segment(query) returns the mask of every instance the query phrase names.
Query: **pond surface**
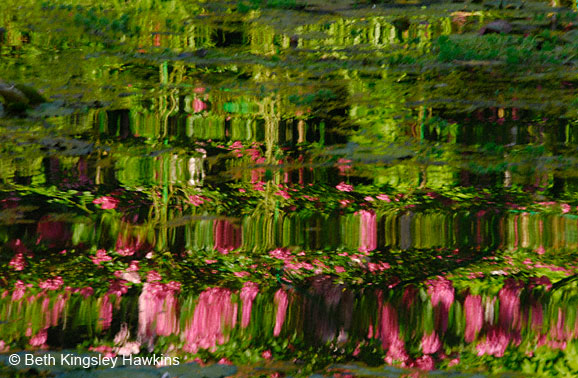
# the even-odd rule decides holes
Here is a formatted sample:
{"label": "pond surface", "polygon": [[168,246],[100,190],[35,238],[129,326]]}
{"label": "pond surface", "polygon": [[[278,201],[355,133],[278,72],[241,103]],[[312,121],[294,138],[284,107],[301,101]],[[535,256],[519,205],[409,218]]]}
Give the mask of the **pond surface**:
{"label": "pond surface", "polygon": [[[0,6],[0,370],[3,376],[275,377],[294,376],[362,377],[528,375],[569,377],[578,375],[578,56],[577,15],[573,4],[530,2],[375,3],[264,1],[215,2],[169,1],[40,2],[7,0]],[[123,367],[10,365],[9,354],[49,357],[73,354],[84,357],[125,359]],[[160,357],[138,366],[126,359]],[[31,96],[36,90],[44,98],[36,103]]]}

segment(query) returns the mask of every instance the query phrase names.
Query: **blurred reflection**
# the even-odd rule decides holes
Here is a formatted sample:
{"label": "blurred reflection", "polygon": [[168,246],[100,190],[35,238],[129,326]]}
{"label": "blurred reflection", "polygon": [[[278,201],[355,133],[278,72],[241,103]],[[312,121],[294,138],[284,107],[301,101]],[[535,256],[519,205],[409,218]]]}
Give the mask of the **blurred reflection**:
{"label": "blurred reflection", "polygon": [[[138,299],[119,292],[95,299],[87,290],[69,290],[58,295],[49,288],[35,295],[24,294],[21,298],[4,294],[0,308],[5,320],[0,326],[0,340],[26,340],[30,346],[47,348],[53,346],[54,329],[79,325],[94,327],[102,341],[124,346],[137,341],[134,353],[138,352],[140,344],[150,345],[162,337],[178,336],[183,342],[182,349],[187,352],[196,353],[204,349],[215,351],[218,346],[229,343],[263,343],[279,337],[313,345],[358,345],[379,339],[385,362],[431,369],[443,359],[457,357],[463,348],[472,349],[478,355],[503,356],[507,348],[517,348],[529,353],[542,344],[555,349],[563,349],[577,337],[576,326],[578,321],[574,307],[566,301],[575,301],[575,294],[563,288],[565,294],[551,288],[550,282],[523,281],[512,278],[506,278],[496,297],[488,292],[457,294],[450,281],[442,277],[431,279],[424,288],[428,294],[424,297],[413,285],[387,292],[377,289],[354,291],[332,283],[329,278],[318,277],[304,293],[292,290],[260,291],[255,283],[248,282],[240,291],[215,287],[204,290],[197,296],[183,296],[177,283],[162,284],[150,277]],[[128,316],[121,311],[134,301],[138,301],[138,317]],[[136,327],[138,332],[131,341],[127,331]],[[119,322],[120,319],[129,319],[128,323]]]}

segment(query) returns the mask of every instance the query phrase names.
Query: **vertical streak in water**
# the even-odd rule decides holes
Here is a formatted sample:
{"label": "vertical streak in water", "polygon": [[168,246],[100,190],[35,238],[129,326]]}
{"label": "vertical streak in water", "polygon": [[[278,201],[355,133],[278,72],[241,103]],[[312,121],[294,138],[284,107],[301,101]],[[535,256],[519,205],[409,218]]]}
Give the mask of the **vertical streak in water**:
{"label": "vertical streak in water", "polygon": [[288,298],[287,294],[283,289],[279,289],[275,294],[274,301],[277,305],[277,309],[276,313],[275,324],[273,334],[275,337],[280,335],[285,318],[288,305]]}
{"label": "vertical streak in water", "polygon": [[367,252],[375,250],[377,246],[377,224],[376,215],[374,211],[368,210],[361,210],[357,213],[360,215],[360,226],[359,235],[360,233],[358,248],[359,252]]}
{"label": "vertical streak in water", "polygon": [[414,213],[408,212],[404,214],[399,218],[400,230],[400,249],[407,249],[411,248],[412,244],[411,225]]}

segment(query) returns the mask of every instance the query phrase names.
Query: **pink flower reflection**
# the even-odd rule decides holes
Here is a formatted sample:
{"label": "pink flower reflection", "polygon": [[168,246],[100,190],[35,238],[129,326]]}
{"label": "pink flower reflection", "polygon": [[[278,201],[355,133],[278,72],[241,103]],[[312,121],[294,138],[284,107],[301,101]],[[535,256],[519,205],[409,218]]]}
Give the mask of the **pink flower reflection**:
{"label": "pink flower reflection", "polygon": [[55,301],[54,300],[51,307],[50,304],[50,299],[47,297],[43,299],[42,306],[42,310],[45,316],[45,327],[54,327],[58,325],[61,316],[64,312],[65,306],[68,299],[66,295],[60,294]]}
{"label": "pink flower reflection", "polygon": [[105,295],[105,296],[99,299],[99,321],[98,323],[102,330],[105,330],[109,328],[112,322],[112,318],[113,306],[112,302],[110,300],[109,295]]}
{"label": "pink flower reflection", "polygon": [[34,286],[31,284],[25,284],[23,281],[19,280],[15,283],[14,287],[15,286],[14,290],[12,294],[12,300],[15,301],[20,300],[24,295],[27,289],[28,288]]}
{"label": "pink flower reflection", "polygon": [[227,220],[221,219],[214,221],[213,227],[214,243],[214,249],[224,254],[225,254],[240,247],[242,242],[242,231],[240,227],[234,224]]}
{"label": "pink flower reflection", "polygon": [[464,303],[466,323],[465,329],[465,333],[464,337],[466,342],[469,343],[473,342],[478,334],[482,328],[483,324],[483,316],[484,312],[482,306],[482,300],[480,296],[474,295],[468,295],[466,298]]}
{"label": "pink flower reflection", "polygon": [[385,360],[388,364],[392,364],[395,361],[406,362],[409,358],[409,357],[405,349],[405,344],[400,335],[397,312],[390,304],[385,304],[381,312],[379,333],[381,336],[382,344],[383,348],[387,350]]}
{"label": "pink flower reflection", "polygon": [[169,284],[165,284],[154,282],[152,283],[146,283],[139,298],[139,337],[150,338],[158,335],[163,336],[167,336],[178,333],[179,329],[177,317],[178,309],[178,302],[175,294],[179,291],[179,287],[174,287]]}
{"label": "pink flower reflection", "polygon": [[360,241],[359,252],[366,252],[374,250],[377,248],[377,223],[376,216],[375,212],[368,210],[361,210],[356,213],[360,216]]}
{"label": "pink flower reflection", "polygon": [[253,302],[255,298],[258,293],[258,285],[253,282],[246,282],[241,290],[240,296],[242,303],[242,314],[241,325],[244,329],[248,326],[250,321]]}
{"label": "pink flower reflection", "polygon": [[437,334],[434,330],[431,333],[423,335],[421,344],[423,353],[426,354],[433,354],[437,352],[441,347],[441,343]]}
{"label": "pink flower reflection", "polygon": [[42,329],[35,335],[30,339],[29,344],[32,346],[39,347],[44,347],[47,341],[47,329]]}
{"label": "pink flower reflection", "polygon": [[[439,330],[444,331],[446,330],[449,310],[454,301],[454,290],[451,281],[441,276],[436,277],[438,278],[427,281],[428,287],[428,293],[431,298],[432,304],[436,309],[435,313],[436,317],[436,326]],[[441,304],[438,308],[438,304]]]}
{"label": "pink flower reflection", "polygon": [[192,319],[187,322],[183,336],[185,340],[185,344],[183,350],[190,353],[195,353],[200,349],[207,349],[214,351],[217,344],[221,344],[225,342],[227,338],[225,334],[226,330],[231,329],[235,326],[237,317],[237,304],[232,302],[232,294],[230,290],[219,288],[209,288],[200,294]]}
{"label": "pink flower reflection", "polygon": [[70,238],[70,234],[67,229],[65,222],[59,222],[49,221],[47,217],[43,217],[38,224],[37,229],[38,238],[37,239],[37,244],[44,240],[49,241],[52,247],[58,243],[63,244]]}
{"label": "pink flower reflection", "polygon": [[480,343],[476,346],[478,356],[487,355],[492,355],[496,357],[502,357],[510,341],[508,334],[501,328],[494,327],[489,330],[484,341]]}
{"label": "pink flower reflection", "polygon": [[279,336],[284,322],[288,305],[288,298],[287,294],[284,290],[280,289],[276,292],[274,299],[275,303],[277,304],[277,308],[275,324],[273,334],[275,336]]}
{"label": "pink flower reflection", "polygon": [[520,323],[520,295],[522,284],[512,279],[508,279],[499,293],[500,304],[499,309],[499,317],[500,325],[505,329],[519,329]]}
{"label": "pink flower reflection", "polygon": [[433,359],[430,355],[423,355],[414,362],[411,366],[423,370],[433,370],[435,367],[435,363]]}

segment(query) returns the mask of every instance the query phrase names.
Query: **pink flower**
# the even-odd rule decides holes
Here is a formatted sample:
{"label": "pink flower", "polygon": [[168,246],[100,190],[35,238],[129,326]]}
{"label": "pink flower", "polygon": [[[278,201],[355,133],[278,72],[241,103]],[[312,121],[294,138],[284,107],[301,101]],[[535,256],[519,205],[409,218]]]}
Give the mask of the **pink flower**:
{"label": "pink flower", "polygon": [[164,284],[164,289],[170,291],[175,292],[179,292],[181,288],[181,283],[176,281],[171,281],[168,283]]}
{"label": "pink flower", "polygon": [[389,202],[391,202],[391,200],[389,196],[385,194],[381,194],[377,196],[376,197],[376,198],[382,201]]}
{"label": "pink flower", "polygon": [[367,196],[363,199],[370,202],[376,201],[375,200],[374,198],[370,196]]}
{"label": "pink flower", "polygon": [[288,249],[279,248],[269,252],[269,255],[275,258],[282,260],[287,261],[292,259],[292,256]]}
{"label": "pink flower", "polygon": [[136,272],[132,271],[124,271],[126,272],[121,272],[118,278],[122,279],[135,284],[141,283],[140,275]]}
{"label": "pink flower", "polygon": [[128,268],[125,270],[128,272],[135,272],[139,270],[139,261],[135,260],[132,260]]}
{"label": "pink flower", "polygon": [[243,145],[241,141],[237,140],[238,141],[233,142],[230,147],[232,149],[239,149],[243,148]]}
{"label": "pink flower", "polygon": [[119,249],[115,252],[118,254],[122,256],[132,256],[137,251],[133,248],[128,247],[128,248]]}
{"label": "pink flower", "polygon": [[199,206],[205,202],[206,200],[208,203],[208,199],[198,195],[191,195],[193,196],[189,196],[189,203],[190,203],[195,206]]}
{"label": "pink flower", "polygon": [[88,348],[89,351],[93,351],[99,353],[109,356],[109,353],[111,356],[115,356],[114,355],[112,352],[112,347],[106,345],[103,345],[99,346],[92,346]]}
{"label": "pink flower", "polygon": [[147,247],[146,242],[142,236],[131,237],[126,234],[120,233],[115,244],[116,252],[122,256],[131,256],[137,252],[142,251]]}
{"label": "pink flower", "polygon": [[571,211],[571,206],[567,204],[561,204],[561,208],[563,213],[567,213]]}
{"label": "pink flower", "polygon": [[202,100],[198,99],[194,99],[193,102],[193,110],[195,113],[200,112],[208,107],[206,105]]}
{"label": "pink flower", "polygon": [[84,298],[88,298],[89,296],[93,295],[94,291],[95,290],[91,287],[84,287],[78,291]]}
{"label": "pink flower", "polygon": [[337,167],[340,173],[340,175],[344,175],[347,171],[351,170],[352,166],[348,164],[351,163],[351,160],[349,160],[341,158],[342,159],[339,159],[337,163]]}
{"label": "pink flower", "polygon": [[108,256],[106,250],[102,249],[98,250],[97,249],[96,256],[91,257],[92,260],[94,264],[99,265],[103,262],[110,261],[112,260],[112,257]]}
{"label": "pink flower", "polygon": [[112,197],[108,196],[104,196],[93,200],[94,205],[95,204],[100,204],[102,209],[112,209],[116,208],[119,201],[116,199]]}
{"label": "pink flower", "polygon": [[27,288],[32,287],[32,284],[25,284],[23,281],[19,280],[14,284],[15,288],[12,294],[12,301],[16,301],[20,299],[24,296],[25,293]]}
{"label": "pink flower", "polygon": [[120,280],[111,280],[108,292],[108,294],[117,295],[115,296],[120,297],[128,292],[128,286],[126,285],[126,281]]}
{"label": "pink flower", "polygon": [[22,253],[17,253],[10,262],[9,266],[14,268],[17,271],[22,271],[26,266],[26,262]]}
{"label": "pink flower", "polygon": [[334,268],[336,273],[341,273],[345,272],[345,268],[344,268],[341,266],[335,266],[335,268]]}
{"label": "pink flower", "polygon": [[63,285],[63,281],[62,277],[58,276],[52,279],[48,279],[39,283],[39,287],[43,289],[50,290],[57,290]]}
{"label": "pink flower", "polygon": [[160,274],[154,270],[152,270],[147,273],[147,282],[149,282],[160,281],[162,278]]}
{"label": "pink flower", "polygon": [[335,187],[340,191],[346,192],[350,192],[353,191],[353,186],[345,183],[346,182],[342,182]]}
{"label": "pink flower", "polygon": [[233,275],[240,278],[249,276],[250,274],[251,273],[244,271],[240,271],[242,272],[233,272]]}
{"label": "pink flower", "polygon": [[254,183],[253,189],[257,191],[262,191],[266,190],[264,188],[265,183],[261,181]]}
{"label": "pink flower", "polygon": [[288,191],[280,190],[276,192],[275,195],[281,196],[286,199],[290,199],[292,197],[286,192]]}
{"label": "pink flower", "polygon": [[343,200],[339,200],[339,204],[340,203],[342,207],[346,207],[350,204],[354,202],[352,200],[344,199]]}
{"label": "pink flower", "polygon": [[123,345],[119,347],[115,348],[115,350],[117,354],[122,356],[126,356],[134,354],[138,354],[140,351],[140,343],[137,341],[130,341],[132,342],[127,342]]}
{"label": "pink flower", "polygon": [[379,272],[384,271],[390,268],[390,266],[388,263],[384,262],[376,263],[368,262],[367,265],[369,271],[373,273],[374,272]]}
{"label": "pink flower", "polygon": [[264,351],[263,351],[261,355],[264,359],[269,360],[273,359],[272,358],[272,352],[270,350],[266,350]]}
{"label": "pink flower", "polygon": [[412,367],[415,367],[422,370],[433,370],[435,366],[435,364],[433,358],[429,355],[425,355],[415,360],[417,361],[415,361],[412,365]]}
{"label": "pink flower", "polygon": [[255,161],[255,162],[261,158],[261,153],[258,149],[254,148],[250,148],[245,151],[251,158],[251,160]]}
{"label": "pink flower", "polygon": [[29,343],[31,346],[35,346],[39,347],[44,346],[47,340],[47,329],[42,329],[34,336],[30,339]]}

